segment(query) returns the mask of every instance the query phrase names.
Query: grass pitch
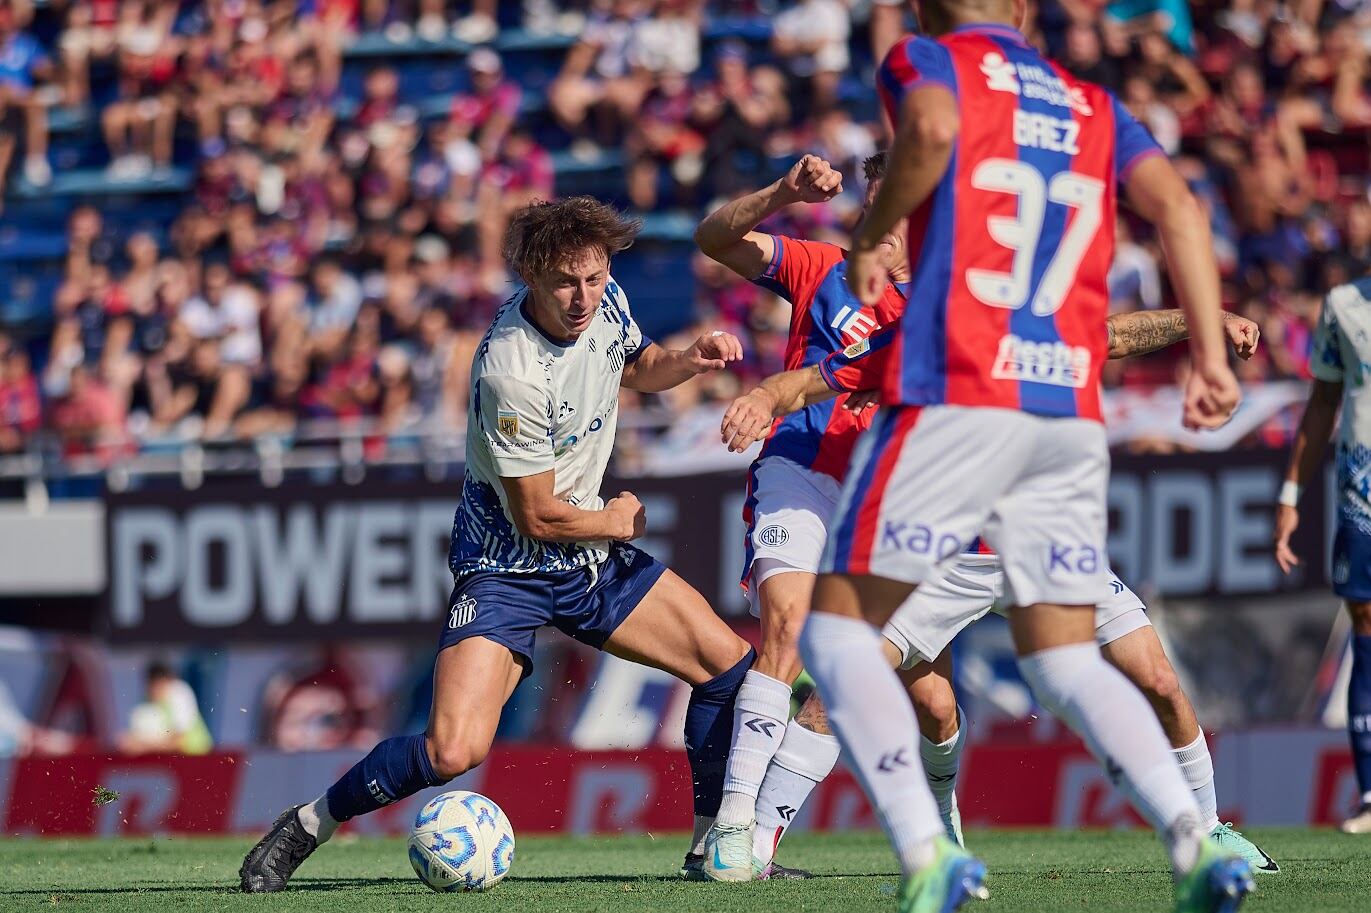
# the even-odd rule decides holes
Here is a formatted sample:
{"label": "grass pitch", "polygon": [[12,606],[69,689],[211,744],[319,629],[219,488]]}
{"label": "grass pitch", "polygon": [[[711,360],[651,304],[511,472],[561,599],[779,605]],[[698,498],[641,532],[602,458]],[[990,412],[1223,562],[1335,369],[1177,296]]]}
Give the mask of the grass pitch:
{"label": "grass pitch", "polygon": [[[662,911],[668,913],[807,911],[858,913],[893,910],[897,866],[880,834],[796,835],[787,841],[782,861],[810,869],[823,877],[804,882],[773,882],[736,886],[682,882],[674,874],[684,852],[684,836],[598,838],[530,837],[519,841],[510,878],[485,894],[437,895],[413,877],[400,839],[333,840],[304,865],[286,894],[244,897],[236,892],[238,866],[252,839],[0,840],[0,911],[47,910],[194,913],[201,911],[318,911],[322,913],[461,910],[489,913],[582,913],[586,911]],[[991,901],[967,908],[975,913],[1082,911],[1116,913],[1170,910],[1170,881],[1160,848],[1148,833],[1077,832],[968,831],[968,845],[989,864]],[[1251,835],[1282,863],[1282,874],[1258,877],[1258,892],[1243,909],[1255,913],[1365,913],[1371,909],[1371,839],[1312,830],[1256,830]]]}

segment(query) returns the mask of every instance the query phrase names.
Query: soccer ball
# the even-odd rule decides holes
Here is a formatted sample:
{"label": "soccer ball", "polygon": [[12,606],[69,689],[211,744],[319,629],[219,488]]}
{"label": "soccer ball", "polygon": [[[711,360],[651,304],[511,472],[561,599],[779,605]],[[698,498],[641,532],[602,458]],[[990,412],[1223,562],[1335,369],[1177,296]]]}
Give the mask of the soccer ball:
{"label": "soccer ball", "polygon": [[450,791],[431,800],[418,813],[409,839],[408,856],[417,876],[433,890],[442,892],[487,890],[507,876],[513,859],[515,840],[509,820],[499,806],[487,797],[468,791]]}

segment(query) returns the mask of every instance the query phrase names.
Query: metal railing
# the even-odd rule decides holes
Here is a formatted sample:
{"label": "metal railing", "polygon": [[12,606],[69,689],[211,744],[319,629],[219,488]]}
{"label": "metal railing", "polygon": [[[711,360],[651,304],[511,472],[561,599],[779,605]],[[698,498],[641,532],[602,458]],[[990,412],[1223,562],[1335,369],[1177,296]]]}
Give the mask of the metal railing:
{"label": "metal railing", "polygon": [[[52,431],[35,432],[23,453],[0,456],[0,482],[22,482],[27,500],[46,501],[48,483],[71,480],[99,480],[111,491],[123,491],[142,479],[178,479],[182,488],[197,489],[210,477],[251,476],[267,487],[279,487],[291,473],[320,473],[353,485],[363,483],[369,471],[388,468],[419,468],[430,481],[448,477],[465,463],[465,425],[428,417],[388,429],[377,419],[361,418],[350,420],[315,419],[299,421],[288,433],[269,433],[247,438],[236,435],[209,437],[194,433],[193,426],[155,434],[100,434],[80,442],[81,453],[71,453],[63,439]],[[621,431],[657,434],[679,418],[662,409],[646,409],[623,413],[618,423]]]}

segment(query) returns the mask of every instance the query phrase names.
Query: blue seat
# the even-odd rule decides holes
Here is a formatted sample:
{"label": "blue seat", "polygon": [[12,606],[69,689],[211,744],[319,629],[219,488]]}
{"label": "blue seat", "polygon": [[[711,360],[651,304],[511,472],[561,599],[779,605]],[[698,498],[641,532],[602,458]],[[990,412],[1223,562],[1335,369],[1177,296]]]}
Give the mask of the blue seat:
{"label": "blue seat", "polygon": [[0,229],[0,262],[21,262],[64,257],[67,249],[66,239],[63,232],[50,230],[34,230],[26,227],[21,229],[16,225],[3,225]]}
{"label": "blue seat", "polygon": [[616,281],[620,283],[630,298],[635,319],[649,337],[662,337],[689,323],[693,311],[694,281],[690,265],[691,246],[683,244],[666,244],[646,239],[614,259],[613,270]]}
{"label": "blue seat", "polygon": [[88,196],[142,194],[181,194],[191,187],[194,175],[190,168],[174,167],[142,178],[115,180],[108,177],[103,169],[83,169],[58,171],[49,186],[39,191],[20,178],[12,182],[9,195],[20,198],[35,198],[47,195]]}
{"label": "blue seat", "polygon": [[415,34],[403,40],[392,40],[381,32],[368,32],[358,35],[343,51],[344,58],[348,60],[372,58],[395,59],[404,57],[463,56],[471,50],[471,45],[448,34],[435,41],[428,41]]}

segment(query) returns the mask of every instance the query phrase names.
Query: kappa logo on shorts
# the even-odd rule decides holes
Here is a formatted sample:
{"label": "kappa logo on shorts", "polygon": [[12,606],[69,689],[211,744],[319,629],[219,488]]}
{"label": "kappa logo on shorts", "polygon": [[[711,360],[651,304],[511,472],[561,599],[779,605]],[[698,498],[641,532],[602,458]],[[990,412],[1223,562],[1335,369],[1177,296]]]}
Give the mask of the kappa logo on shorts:
{"label": "kappa logo on shorts", "polygon": [[498,410],[497,417],[497,428],[500,434],[509,437],[517,437],[519,433],[519,422],[517,413],[512,411]]}
{"label": "kappa logo on shorts", "polygon": [[789,533],[784,527],[777,525],[771,525],[762,529],[758,534],[758,542],[764,546],[771,548],[776,548],[785,545],[789,539]]}
{"label": "kappa logo on shorts", "polygon": [[934,554],[940,559],[946,559],[963,550],[963,546],[957,537],[949,533],[941,533],[925,525],[891,521],[884,521],[879,548],[910,552],[923,555]]}
{"label": "kappa logo on shorts", "polygon": [[636,553],[633,549],[622,546],[619,549],[619,557],[625,566],[631,567],[635,561]]}
{"label": "kappa logo on shorts", "polygon": [[464,596],[451,606],[448,628],[454,629],[464,626],[475,619],[477,607],[477,601],[474,597]]}
{"label": "kappa logo on shorts", "polygon": [[1073,545],[1057,543],[1051,543],[1049,547],[1047,570],[1048,574],[1064,573],[1095,574],[1101,569],[1101,557],[1103,550],[1085,544]]}
{"label": "kappa logo on shorts", "polygon": [[1334,565],[1333,570],[1332,580],[1334,584],[1341,585],[1346,584],[1350,578],[1350,562],[1344,557],[1337,559]]}

